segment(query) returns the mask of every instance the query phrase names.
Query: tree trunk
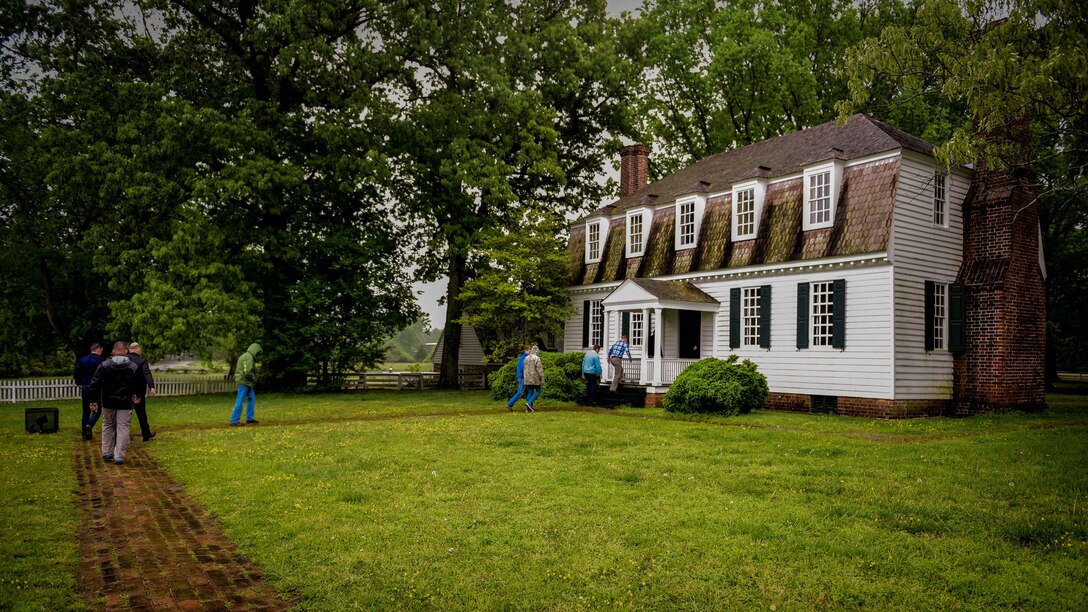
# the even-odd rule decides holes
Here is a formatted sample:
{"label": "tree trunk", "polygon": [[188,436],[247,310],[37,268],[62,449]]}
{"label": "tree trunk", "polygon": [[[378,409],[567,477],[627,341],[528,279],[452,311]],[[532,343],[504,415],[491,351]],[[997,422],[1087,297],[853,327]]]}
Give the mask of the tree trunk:
{"label": "tree trunk", "polygon": [[450,254],[449,260],[447,293],[446,297],[447,309],[446,322],[443,334],[443,350],[439,373],[438,387],[445,389],[459,389],[459,353],[461,345],[462,326],[458,321],[462,315],[462,308],[460,302],[459,295],[463,285],[467,259],[465,255],[459,254]]}

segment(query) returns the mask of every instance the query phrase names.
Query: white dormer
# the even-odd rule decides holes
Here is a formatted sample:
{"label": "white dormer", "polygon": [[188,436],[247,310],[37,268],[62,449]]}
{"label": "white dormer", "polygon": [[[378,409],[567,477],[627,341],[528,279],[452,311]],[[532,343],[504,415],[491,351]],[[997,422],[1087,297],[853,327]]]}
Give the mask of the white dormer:
{"label": "white dormer", "polygon": [[646,208],[640,208],[627,211],[626,224],[626,257],[637,257],[644,255],[648,239],[650,226],[652,218],[652,209]]}
{"label": "white dormer", "polygon": [[834,223],[838,197],[841,185],[843,170],[843,161],[838,159],[834,159],[805,168],[803,175],[804,184],[803,189],[804,200],[803,217],[803,231],[831,227]]}
{"label": "white dormer", "polygon": [[755,179],[735,184],[732,188],[731,236],[733,241],[753,239],[757,237],[766,191],[767,180],[763,179]]}
{"label": "white dormer", "polygon": [[602,259],[604,243],[607,236],[608,226],[608,218],[596,217],[586,220],[585,237],[585,262],[589,264],[598,262]]}
{"label": "white dormer", "polygon": [[700,228],[705,208],[706,198],[701,195],[690,195],[676,199],[675,228],[675,250],[679,251],[697,246]]}

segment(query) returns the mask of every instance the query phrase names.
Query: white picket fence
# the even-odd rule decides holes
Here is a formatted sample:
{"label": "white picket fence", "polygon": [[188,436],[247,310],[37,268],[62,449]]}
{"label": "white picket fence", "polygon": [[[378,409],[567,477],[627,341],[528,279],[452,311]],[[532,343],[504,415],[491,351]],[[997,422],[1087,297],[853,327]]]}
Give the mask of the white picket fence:
{"label": "white picket fence", "polygon": [[[70,400],[81,399],[79,388],[71,379],[59,378],[48,379],[6,380],[0,381],[0,403],[12,403],[42,400]],[[228,393],[237,391],[237,383],[227,380],[200,380],[161,378],[155,380],[157,396],[174,396],[197,395],[216,393]]]}

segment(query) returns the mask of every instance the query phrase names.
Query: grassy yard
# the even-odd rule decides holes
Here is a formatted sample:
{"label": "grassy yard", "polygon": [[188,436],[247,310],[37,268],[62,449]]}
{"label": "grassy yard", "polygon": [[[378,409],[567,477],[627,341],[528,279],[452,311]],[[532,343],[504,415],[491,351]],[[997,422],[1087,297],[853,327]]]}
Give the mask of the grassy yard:
{"label": "grassy yard", "polygon": [[[150,446],[156,456],[223,524],[227,532],[279,587],[300,595],[305,608],[602,608],[987,608],[1076,609],[1088,598],[1088,395],[1052,395],[1050,413],[890,421],[763,412],[734,419],[678,420],[656,410],[508,413],[482,393],[371,392],[357,395],[258,396],[258,427],[226,429],[231,397],[152,399],[151,423],[163,432]],[[1,484],[7,531],[1,564],[0,608],[61,608],[75,604],[71,568],[78,557],[71,454],[78,412],[76,403],[61,403],[64,434],[38,437],[21,433],[22,406],[0,408],[0,452],[10,465]]]}

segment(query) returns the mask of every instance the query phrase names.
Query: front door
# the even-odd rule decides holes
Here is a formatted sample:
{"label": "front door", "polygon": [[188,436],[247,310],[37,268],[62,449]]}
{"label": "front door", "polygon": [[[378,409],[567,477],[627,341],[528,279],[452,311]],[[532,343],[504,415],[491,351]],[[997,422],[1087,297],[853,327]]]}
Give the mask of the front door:
{"label": "front door", "polygon": [[682,359],[700,359],[701,323],[702,313],[697,311],[678,310],[678,339],[679,343],[678,350],[678,356]]}

